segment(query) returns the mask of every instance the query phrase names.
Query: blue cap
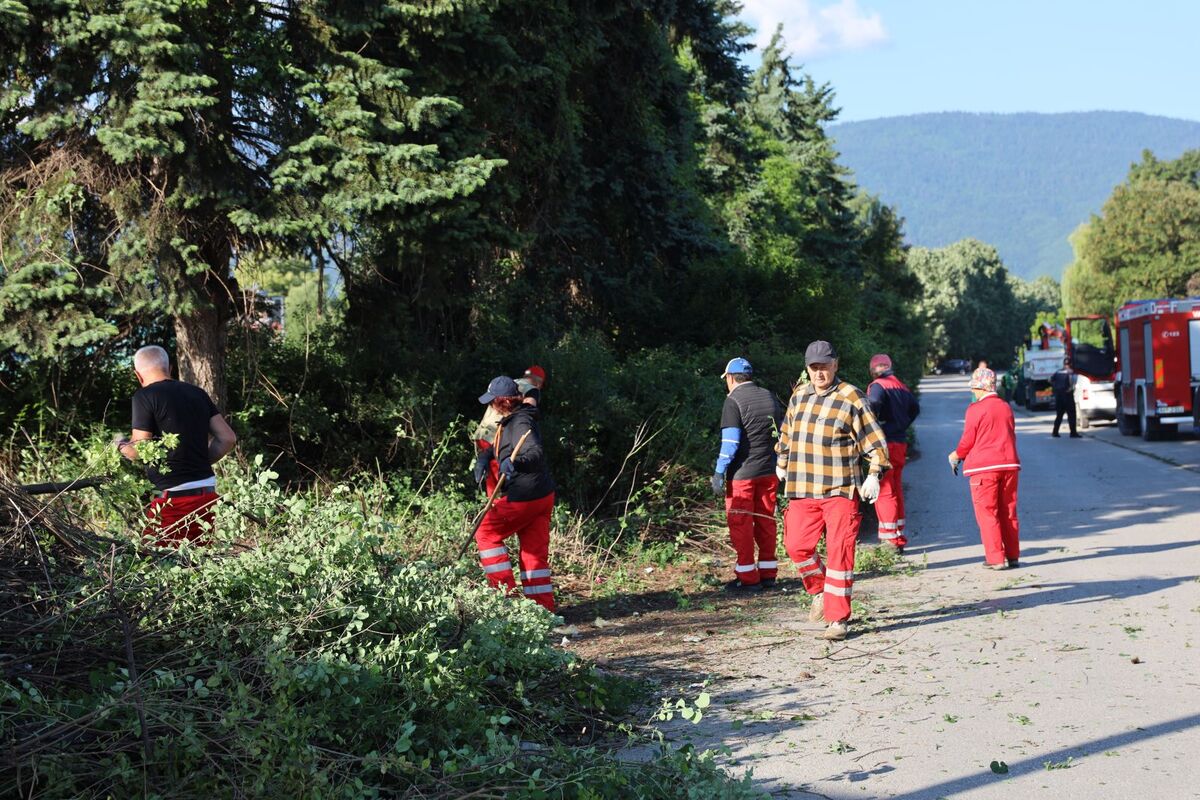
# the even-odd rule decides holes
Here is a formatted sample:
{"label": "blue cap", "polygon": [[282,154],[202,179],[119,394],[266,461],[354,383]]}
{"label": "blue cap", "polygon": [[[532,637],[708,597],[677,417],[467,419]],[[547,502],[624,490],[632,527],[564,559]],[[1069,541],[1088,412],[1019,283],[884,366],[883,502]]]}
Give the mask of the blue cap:
{"label": "blue cap", "polygon": [[752,374],[753,370],[749,361],[743,358],[737,357],[732,359],[728,362],[722,375],[737,374]]}
{"label": "blue cap", "polygon": [[520,392],[519,388],[514,380],[505,376],[498,376],[490,382],[485,393],[479,397],[480,404],[487,404],[498,397],[515,397],[520,396]]}

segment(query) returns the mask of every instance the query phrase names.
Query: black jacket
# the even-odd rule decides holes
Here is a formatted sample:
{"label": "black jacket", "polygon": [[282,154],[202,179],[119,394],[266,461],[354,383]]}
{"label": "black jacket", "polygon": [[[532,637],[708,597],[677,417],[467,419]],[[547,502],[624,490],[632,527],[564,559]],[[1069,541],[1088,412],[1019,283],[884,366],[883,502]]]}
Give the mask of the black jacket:
{"label": "black jacket", "polygon": [[1076,377],[1074,373],[1061,368],[1053,374],[1050,381],[1053,392],[1056,396],[1069,397],[1072,395],[1075,387]]}
{"label": "black jacket", "polygon": [[537,500],[555,491],[555,485],[548,470],[537,420],[538,412],[535,406],[524,404],[500,422],[501,432],[495,455],[498,463],[510,458],[518,442],[529,432],[512,462],[517,472],[505,482],[505,495],[509,501],[518,502]]}

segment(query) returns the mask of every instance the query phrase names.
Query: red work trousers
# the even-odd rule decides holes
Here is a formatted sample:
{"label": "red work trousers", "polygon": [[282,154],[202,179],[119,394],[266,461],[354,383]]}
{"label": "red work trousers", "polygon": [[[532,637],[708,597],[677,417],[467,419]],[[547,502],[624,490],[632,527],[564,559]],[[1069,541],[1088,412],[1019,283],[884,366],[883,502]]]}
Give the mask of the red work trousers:
{"label": "red work trousers", "polygon": [[161,495],[154,498],[147,510],[147,516],[150,521],[142,535],[155,540],[155,546],[176,547],[184,541],[204,544],[202,537],[214,528],[214,508],[219,496],[215,493],[208,494],[167,497]]}
{"label": "red work trousers", "polygon": [[513,502],[504,497],[498,498],[485,516],[476,535],[481,565],[488,580],[492,585],[510,594],[516,594],[516,583],[505,539],[514,534],[518,537],[522,588],[525,597],[554,612],[555,606],[548,556],[551,514],[556,494],[551,493],[545,497],[530,501]]}
{"label": "red work trousers", "polygon": [[902,475],[907,453],[907,444],[888,442],[888,454],[891,467],[884,474],[880,482],[880,489],[875,508],[879,523],[879,539],[885,543],[900,547],[907,546],[907,539],[905,535],[905,509],[902,482]]}
{"label": "red work trousers", "polygon": [[727,481],[725,503],[731,544],[736,552],[735,577],[747,585],[758,584],[761,579],[776,579],[778,564],[776,559],[777,525],[775,517],[778,483],[778,478],[772,474],[750,479],[737,479]]}
{"label": "red work trousers", "polygon": [[[844,620],[850,617],[856,540],[862,517],[857,499],[835,496],[821,499],[790,499],[784,518],[785,533],[784,540],[786,549],[797,569],[807,592],[814,595],[824,591],[824,615],[827,622]],[[815,550],[823,533],[826,537],[827,564],[823,565]]]}
{"label": "red work trousers", "polygon": [[1019,559],[1019,522],[1017,512],[1018,470],[1005,470],[974,474],[969,477],[973,506],[985,553],[985,559],[990,564],[1000,564],[1008,560],[1014,561]]}

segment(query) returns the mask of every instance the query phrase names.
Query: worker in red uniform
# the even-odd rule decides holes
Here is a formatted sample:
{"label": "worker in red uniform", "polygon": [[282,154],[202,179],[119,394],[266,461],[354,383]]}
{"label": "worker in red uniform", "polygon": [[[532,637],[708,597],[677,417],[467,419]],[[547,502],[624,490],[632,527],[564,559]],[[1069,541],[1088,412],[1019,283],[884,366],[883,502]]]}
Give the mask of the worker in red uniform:
{"label": "worker in red uniform", "polygon": [[499,474],[505,478],[501,493],[484,517],[476,534],[481,565],[489,583],[509,593],[516,593],[516,581],[505,539],[515,534],[519,544],[521,588],[526,598],[538,603],[552,612],[555,608],[551,571],[548,560],[551,515],[555,498],[555,486],[548,470],[537,421],[538,411],[536,406],[524,403],[516,382],[507,376],[493,379],[479,401],[494,408],[500,418],[491,449]]}
{"label": "worker in red uniform", "polygon": [[1001,570],[1019,566],[1019,524],[1017,510],[1018,478],[1020,463],[1017,451],[1014,416],[1010,405],[995,394],[995,372],[987,368],[974,370],[970,384],[975,401],[967,408],[963,433],[956,449],[947,454],[950,465],[956,472],[961,462],[964,475],[969,479],[973,506],[985,553],[984,568]]}
{"label": "worker in red uniform", "polygon": [[[476,461],[473,473],[475,482],[490,496],[497,482],[499,474],[492,447],[499,421],[499,415],[490,403],[486,409],[483,417],[471,436],[476,444]],[[536,407],[540,404],[542,390],[546,380],[546,372],[541,366],[533,365],[525,370],[524,377],[515,381],[523,402]]]}
{"label": "worker in red uniform", "polygon": [[868,366],[873,379],[866,389],[868,401],[885,434],[890,466],[881,479],[879,495],[875,505],[879,526],[879,537],[883,544],[894,548],[901,553],[907,544],[905,507],[902,482],[903,469],[906,462],[908,429],[921,411],[914,393],[892,371],[892,362],[889,356],[881,353],[873,356]]}
{"label": "worker in red uniform", "polygon": [[172,433],[178,436],[178,443],[166,456],[165,464],[146,466],[147,476],[159,494],[154,497],[147,512],[150,521],[143,534],[160,546],[177,546],[184,541],[203,543],[205,534],[210,533],[214,524],[214,507],[218,499],[213,465],[233,449],[237,437],[206,392],[199,387],[171,378],[169,354],[161,346],[149,345],[139,349],[132,358],[135,374],[141,387],[132,398],[132,432],[130,437],[120,437],[113,443],[122,457],[135,462],[139,459],[138,445]]}
{"label": "worker in red uniform", "polygon": [[[784,491],[789,502],[784,517],[784,545],[812,599],[808,619],[827,623],[822,639],[845,640],[849,631],[856,542],[862,517],[858,497],[872,504],[878,499],[880,477],[888,468],[886,439],[862,391],[838,377],[838,353],[828,341],[814,341],[806,348],[805,357],[809,383],[798,385],[790,399],[776,444],[777,476],[785,482]],[[817,549],[821,536],[825,535],[827,564],[823,564]],[[868,476],[862,475],[863,461],[867,462]]]}
{"label": "worker in red uniform", "polygon": [[743,358],[734,358],[728,362],[722,375],[727,391],[720,422],[721,446],[711,482],[715,494],[724,497],[730,538],[736,557],[733,580],[725,585],[727,591],[756,590],[774,585],[777,577],[777,526],[775,514],[779,481],[775,474],[775,445],[783,414],[782,405],[773,393],[753,381],[751,363]]}

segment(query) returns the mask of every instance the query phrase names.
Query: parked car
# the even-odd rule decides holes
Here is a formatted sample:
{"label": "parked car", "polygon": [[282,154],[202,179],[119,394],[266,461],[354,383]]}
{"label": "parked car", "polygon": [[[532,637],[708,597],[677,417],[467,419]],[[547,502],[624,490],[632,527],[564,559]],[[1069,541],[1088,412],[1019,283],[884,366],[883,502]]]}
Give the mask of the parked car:
{"label": "parked car", "polygon": [[1116,397],[1113,381],[1097,380],[1082,374],[1077,374],[1074,395],[1079,426],[1087,429],[1092,420],[1116,420]]}
{"label": "parked car", "polygon": [[966,359],[944,359],[934,367],[933,373],[937,375],[946,374],[969,374],[971,371],[971,362]]}

